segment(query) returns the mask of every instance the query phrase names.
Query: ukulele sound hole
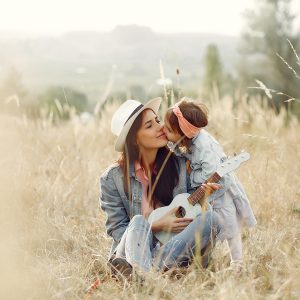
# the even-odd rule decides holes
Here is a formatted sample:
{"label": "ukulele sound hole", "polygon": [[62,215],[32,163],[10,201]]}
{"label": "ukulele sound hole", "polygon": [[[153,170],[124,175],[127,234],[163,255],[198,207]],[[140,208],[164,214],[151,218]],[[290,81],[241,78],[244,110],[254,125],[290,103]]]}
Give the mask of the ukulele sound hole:
{"label": "ukulele sound hole", "polygon": [[186,210],[184,209],[185,208],[180,206],[177,210],[175,214],[176,217],[179,218],[183,218],[186,214]]}

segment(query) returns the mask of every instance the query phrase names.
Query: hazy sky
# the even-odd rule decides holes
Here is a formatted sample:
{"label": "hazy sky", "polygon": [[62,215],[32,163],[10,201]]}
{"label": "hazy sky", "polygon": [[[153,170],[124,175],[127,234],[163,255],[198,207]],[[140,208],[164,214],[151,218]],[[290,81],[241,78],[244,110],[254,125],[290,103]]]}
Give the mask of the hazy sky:
{"label": "hazy sky", "polygon": [[[234,35],[238,35],[245,23],[241,13],[247,8],[252,8],[254,4],[255,0],[134,0],[0,0],[1,7],[0,14],[0,31],[16,31],[24,33],[43,34],[60,34],[67,31],[74,30],[86,30],[109,31],[119,24],[135,24],[149,26],[155,31],[160,32],[198,32],[217,33]],[[300,0],[293,0],[299,2]]]}

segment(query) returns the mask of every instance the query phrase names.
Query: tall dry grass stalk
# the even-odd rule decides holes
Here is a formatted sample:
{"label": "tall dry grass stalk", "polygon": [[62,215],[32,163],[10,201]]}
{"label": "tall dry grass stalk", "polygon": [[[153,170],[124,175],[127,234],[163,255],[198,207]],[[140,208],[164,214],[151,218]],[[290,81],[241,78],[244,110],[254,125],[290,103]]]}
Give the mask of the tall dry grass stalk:
{"label": "tall dry grass stalk", "polygon": [[99,177],[106,167],[118,157],[113,148],[114,138],[110,132],[110,118],[116,106],[107,106],[100,119],[85,125],[73,121],[55,126],[47,120],[32,122],[23,117],[0,115],[1,153],[1,253],[1,299],[84,299],[87,287],[98,277],[102,283],[89,298],[91,299],[232,299],[296,299],[300,297],[300,245],[299,240],[300,232],[299,211],[300,205],[299,174],[300,133],[298,120],[294,119],[285,127],[285,111],[278,115],[252,101],[248,104],[243,98],[232,112],[232,99],[225,98],[209,107],[211,117],[208,129],[216,136],[230,155],[244,148],[251,153],[252,159],[240,168],[237,172],[248,194],[259,223],[252,231],[243,233],[245,271],[238,276],[228,270],[228,252],[222,243],[214,248],[212,264],[208,270],[202,270],[196,262],[181,276],[150,274],[143,286],[118,282],[111,278],[106,263],[110,242],[104,230],[105,214],[100,211],[98,203],[99,187]]}

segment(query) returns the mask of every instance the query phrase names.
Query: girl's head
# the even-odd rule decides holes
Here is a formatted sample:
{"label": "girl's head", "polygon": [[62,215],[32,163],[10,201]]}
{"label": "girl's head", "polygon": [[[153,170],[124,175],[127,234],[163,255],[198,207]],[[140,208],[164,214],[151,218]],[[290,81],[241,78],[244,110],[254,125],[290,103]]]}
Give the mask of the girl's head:
{"label": "girl's head", "polygon": [[208,110],[206,106],[202,103],[198,103],[187,98],[182,98],[180,102],[174,107],[167,110],[164,120],[164,131],[166,135],[168,140],[172,142],[177,142],[182,139],[187,140],[192,139],[193,135],[208,124]]}

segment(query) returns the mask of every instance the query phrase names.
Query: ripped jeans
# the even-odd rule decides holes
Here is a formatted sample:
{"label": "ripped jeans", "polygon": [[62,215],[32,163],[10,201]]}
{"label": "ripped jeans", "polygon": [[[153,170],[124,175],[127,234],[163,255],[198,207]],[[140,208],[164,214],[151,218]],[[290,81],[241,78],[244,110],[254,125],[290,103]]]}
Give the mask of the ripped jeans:
{"label": "ripped jeans", "polygon": [[206,261],[203,266],[207,266],[210,253],[215,241],[216,236],[220,230],[220,226],[217,215],[211,211],[207,211],[206,213],[198,216],[181,232],[168,241],[165,245],[160,246],[153,235],[149,222],[141,215],[135,215],[131,220],[116,249],[115,256],[124,258],[133,266],[143,271],[148,272],[153,266],[157,272],[174,267],[187,265],[191,260],[193,256],[199,254],[202,256],[205,249],[205,257]]}

